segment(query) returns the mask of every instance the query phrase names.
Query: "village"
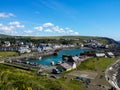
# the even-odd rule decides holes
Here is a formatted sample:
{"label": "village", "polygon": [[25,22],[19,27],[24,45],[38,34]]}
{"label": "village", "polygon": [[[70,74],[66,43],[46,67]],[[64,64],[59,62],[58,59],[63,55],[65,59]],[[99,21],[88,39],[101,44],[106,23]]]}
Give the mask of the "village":
{"label": "village", "polygon": [[[80,56],[63,55],[63,58],[61,58],[65,61],[63,62],[57,62],[59,63],[55,66],[57,67],[52,68],[52,70],[51,72],[55,73],[59,73],[63,71],[68,71],[74,69],[76,69],[77,66],[80,65],[81,62],[89,58],[94,57],[98,58],[103,57],[107,57],[105,58],[109,57],[113,58],[115,57],[114,53],[113,53],[109,51],[107,52],[101,50],[106,49],[107,49],[112,45],[105,45],[96,41],[97,40],[84,40],[84,44],[78,44],[80,45],[72,44],[65,45],[61,44],[41,43],[38,45],[35,44],[31,42],[27,43],[29,42],[25,42],[15,41],[17,42],[13,44],[11,43],[9,42],[11,41],[6,41],[2,42],[2,44],[0,46],[0,51],[3,52],[8,52],[6,51],[13,52],[18,52],[19,54],[19,56],[15,56],[8,58],[10,57],[3,59],[6,61],[4,62],[10,63],[14,63],[14,64],[16,63],[21,65],[37,67],[40,68],[41,66],[45,67],[43,66],[45,65],[40,65],[36,63],[30,63],[26,60],[41,59],[43,57],[45,57],[51,55],[57,55],[58,51],[62,49],[71,49],[75,48],[80,49],[89,49],[90,51],[82,53],[81,54]],[[51,65],[53,66],[55,65],[54,62],[51,61]],[[100,52],[98,52],[94,51],[97,50],[98,49],[102,49],[100,50],[98,51]],[[91,50],[93,50],[94,52],[93,54]],[[46,66],[47,67],[49,68],[50,67]],[[96,49],[94,50],[92,49]]]}
{"label": "village", "polygon": [[[104,44],[99,42],[99,41],[92,39],[86,39],[88,40],[83,40],[83,43],[78,43],[80,44],[74,43],[49,43],[51,42],[45,43],[40,42],[35,43],[33,42],[21,41],[17,40],[13,43],[10,42],[12,41],[5,40],[0,42],[0,52],[15,52],[19,54],[8,57],[10,56],[3,58],[5,57],[0,56],[0,59],[5,60],[0,62],[3,63],[8,66],[10,66],[21,69],[29,71],[36,72],[38,75],[47,77],[49,78],[58,79],[62,77],[66,77],[71,76],[75,78],[88,84],[92,83],[90,82],[96,80],[95,78],[99,76],[98,72],[84,71],[79,71],[78,68],[79,67],[90,58],[95,58],[96,60],[100,60],[100,58],[115,58],[120,56],[115,52],[119,50],[120,49],[114,49],[119,47],[115,45],[117,44]],[[42,58],[51,56],[52,54],[54,56],[58,55],[60,50],[64,50],[67,49],[77,49],[86,50],[86,49],[88,50],[77,55],[69,55],[65,53],[62,56],[62,61],[59,61],[56,63],[53,61],[50,62],[50,66],[40,64],[36,63],[30,62],[30,60],[42,60]],[[63,41],[67,41],[66,40],[70,42],[72,40],[70,39],[66,39]],[[74,39],[74,41],[79,41],[79,39]],[[69,72],[71,72],[67,74],[63,74],[66,73]],[[100,77],[103,76],[102,74]]]}
{"label": "village", "polygon": [[[99,74],[99,72],[83,71],[79,71],[78,68],[79,67],[83,65],[87,60],[91,59],[101,60],[101,58],[114,58],[118,57],[117,55],[112,48],[113,47],[115,47],[115,45],[111,44],[104,44],[99,42],[95,40],[83,40],[84,43],[76,44],[77,43],[71,44],[64,44],[46,43],[40,43],[38,44],[30,42],[26,42],[16,41],[14,44],[9,41],[4,41],[0,46],[0,51],[3,52],[16,52],[19,54],[17,55],[16,55],[8,57],[5,58],[1,56],[0,59],[2,59],[1,63],[4,63],[5,65],[29,71],[36,72],[37,75],[50,78],[57,79],[62,78],[73,79],[73,78],[81,81],[87,84],[84,87],[88,88],[86,87],[92,88],[91,86],[93,85],[94,81],[96,82],[96,76],[98,79],[103,77],[104,76],[102,72],[102,74]],[[77,55],[71,55],[64,53],[62,56],[62,61],[59,61],[56,63],[53,61],[50,62],[50,66],[40,64],[36,63],[30,62],[30,60],[42,60],[42,58],[52,56],[50,55],[56,56],[58,55],[60,50],[66,50],[66,49],[70,50],[77,49],[84,50],[88,50]],[[95,88],[98,88],[98,87],[104,89],[109,87],[98,86],[100,85],[98,83],[97,87],[95,85]],[[66,77],[71,77],[69,78]],[[64,74],[65,73],[67,74]]]}

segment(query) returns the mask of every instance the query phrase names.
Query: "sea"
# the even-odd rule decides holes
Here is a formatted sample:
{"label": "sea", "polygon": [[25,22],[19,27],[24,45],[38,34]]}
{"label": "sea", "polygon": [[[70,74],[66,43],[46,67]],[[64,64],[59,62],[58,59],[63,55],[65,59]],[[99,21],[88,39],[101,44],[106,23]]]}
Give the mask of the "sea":
{"label": "sea", "polygon": [[76,55],[80,56],[80,53],[87,51],[89,51],[89,49],[68,49],[64,50],[60,50],[58,53],[58,55],[54,56],[56,55],[46,56],[48,57],[43,57],[43,58],[39,60],[40,59],[30,60],[29,59],[30,64],[31,62],[34,63],[50,66],[52,61],[53,62],[56,64],[60,61],[62,62],[63,60],[62,61],[62,56],[63,54],[72,55]]}

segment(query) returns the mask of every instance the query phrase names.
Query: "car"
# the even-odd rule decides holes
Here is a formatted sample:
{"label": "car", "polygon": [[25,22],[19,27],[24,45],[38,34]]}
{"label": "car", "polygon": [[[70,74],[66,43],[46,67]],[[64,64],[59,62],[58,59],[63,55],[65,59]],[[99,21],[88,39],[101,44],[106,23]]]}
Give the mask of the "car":
{"label": "car", "polygon": [[52,73],[57,74],[61,73],[60,72],[59,70],[55,68],[55,69],[52,70]]}

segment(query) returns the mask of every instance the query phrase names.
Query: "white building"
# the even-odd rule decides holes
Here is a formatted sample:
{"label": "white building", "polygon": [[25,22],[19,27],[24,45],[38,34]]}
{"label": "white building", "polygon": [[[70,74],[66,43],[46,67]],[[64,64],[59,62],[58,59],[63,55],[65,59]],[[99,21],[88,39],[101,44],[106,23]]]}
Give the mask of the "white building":
{"label": "white building", "polygon": [[58,67],[58,69],[64,71],[62,70],[67,71],[68,71],[72,70],[76,68],[76,66],[75,62],[67,62],[60,64]]}
{"label": "white building", "polygon": [[112,52],[108,52],[106,53],[108,57],[114,58],[115,57],[113,53]]}
{"label": "white building", "polygon": [[21,53],[30,53],[32,51],[28,48],[26,47],[20,47],[20,49],[18,51]]}
{"label": "white building", "polygon": [[105,53],[96,53],[96,57],[106,57]]}

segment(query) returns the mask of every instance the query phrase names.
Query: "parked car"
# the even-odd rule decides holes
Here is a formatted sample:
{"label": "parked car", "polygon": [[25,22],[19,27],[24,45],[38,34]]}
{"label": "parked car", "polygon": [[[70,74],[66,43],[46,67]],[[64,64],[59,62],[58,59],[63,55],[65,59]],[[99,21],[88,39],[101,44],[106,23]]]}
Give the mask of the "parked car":
{"label": "parked car", "polygon": [[55,68],[55,69],[52,70],[52,73],[57,74],[61,73],[60,72],[59,70]]}

